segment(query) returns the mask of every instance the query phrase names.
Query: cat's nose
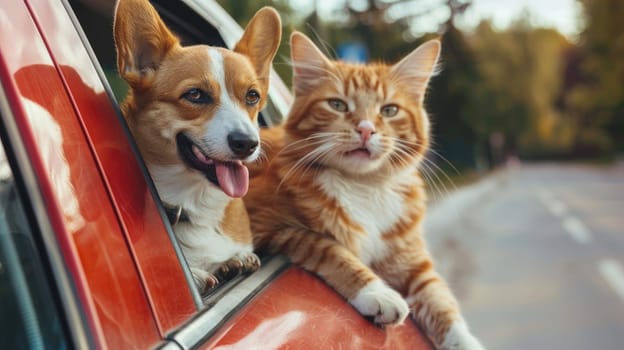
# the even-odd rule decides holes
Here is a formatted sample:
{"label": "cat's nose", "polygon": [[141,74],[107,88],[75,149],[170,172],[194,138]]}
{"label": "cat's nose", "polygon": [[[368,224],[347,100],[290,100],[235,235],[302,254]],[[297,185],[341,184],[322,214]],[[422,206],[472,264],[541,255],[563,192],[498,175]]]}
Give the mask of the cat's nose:
{"label": "cat's nose", "polygon": [[371,121],[367,120],[363,120],[357,125],[356,130],[360,135],[361,140],[364,145],[368,140],[369,140],[372,135],[376,133],[375,127],[373,123]]}

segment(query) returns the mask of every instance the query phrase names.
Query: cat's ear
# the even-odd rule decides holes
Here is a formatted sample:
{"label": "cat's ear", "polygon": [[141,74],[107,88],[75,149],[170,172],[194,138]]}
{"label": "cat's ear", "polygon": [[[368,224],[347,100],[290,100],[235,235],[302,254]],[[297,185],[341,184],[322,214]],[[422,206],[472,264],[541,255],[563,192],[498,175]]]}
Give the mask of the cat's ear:
{"label": "cat's ear", "polygon": [[426,42],[413,51],[396,64],[392,66],[391,70],[392,76],[394,80],[406,83],[412,93],[419,95],[422,99],[429,80],[436,72],[438,61],[440,55],[441,47],[440,41],[435,39]]}
{"label": "cat's ear", "polygon": [[293,67],[293,84],[295,95],[307,94],[316,87],[318,81],[322,79],[327,73],[328,68],[331,64],[329,60],[309,38],[300,32],[295,31],[290,35],[291,57],[291,63]]}

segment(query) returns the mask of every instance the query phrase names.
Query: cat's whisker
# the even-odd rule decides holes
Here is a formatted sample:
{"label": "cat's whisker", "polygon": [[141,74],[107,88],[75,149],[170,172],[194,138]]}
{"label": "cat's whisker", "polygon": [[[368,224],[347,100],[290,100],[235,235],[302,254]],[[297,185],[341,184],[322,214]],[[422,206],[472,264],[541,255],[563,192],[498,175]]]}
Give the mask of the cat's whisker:
{"label": "cat's whisker", "polygon": [[292,142],[285,146],[283,150],[281,150],[279,154],[287,150],[291,151],[292,150],[296,150],[307,147],[312,146],[319,144],[322,144],[330,140],[339,136],[338,133],[332,132],[318,132],[320,133],[315,133],[303,139]]}
{"label": "cat's whisker", "polygon": [[334,147],[334,143],[325,143],[319,147],[314,149],[309,153],[297,160],[293,166],[286,172],[277,188],[279,190],[284,181],[301,170],[300,167],[305,166],[303,173],[300,174],[300,179],[306,171],[305,169],[309,168],[313,164],[325,153],[330,150]]}
{"label": "cat's whisker", "polygon": [[447,187],[438,174],[427,162],[422,162],[422,168],[423,172],[428,174],[428,176],[431,180],[436,188],[438,188],[438,195],[441,197],[445,197],[450,195],[450,192]]}
{"label": "cat's whisker", "polygon": [[317,164],[325,160],[330,152],[333,146],[333,144],[328,144],[323,146],[322,150],[321,148],[317,149],[316,156],[308,162],[307,163],[299,175],[299,183],[301,180],[307,172],[312,166],[312,165]]}
{"label": "cat's whisker", "polygon": [[[432,180],[436,180],[441,186],[444,186],[444,189],[447,194],[450,193],[444,182],[448,182],[452,187],[452,191],[457,189],[454,183],[448,174],[437,164],[430,159],[425,156],[422,159],[422,163],[428,163],[422,165],[427,167],[429,176]],[[396,138],[394,139],[400,147],[397,148],[403,148],[400,146],[420,146],[420,143]],[[447,163],[458,173],[460,172],[445,158],[437,152],[430,149],[429,151],[436,155]],[[441,178],[443,177],[446,181]]]}
{"label": "cat's whisker", "polygon": [[399,143],[406,145],[422,146],[423,144],[417,141],[413,141],[402,139],[398,137],[388,137]]}
{"label": "cat's whisker", "polygon": [[429,187],[434,194],[441,198],[449,195],[448,190],[440,180],[436,176],[434,171],[432,171],[430,167],[426,163],[422,163],[420,168],[420,172],[426,180]]}
{"label": "cat's whisker", "polygon": [[[432,170],[431,166],[424,162],[425,161],[421,161],[418,163],[422,173],[431,190],[435,192],[438,196],[448,195],[449,191],[436,173],[436,172]],[[417,164],[418,155],[414,155],[409,153],[405,148],[405,144],[397,141],[397,147],[395,147],[395,154],[404,162],[408,164]],[[421,158],[424,160],[427,158]]]}
{"label": "cat's whisker", "polygon": [[422,164],[422,167],[420,167],[420,173],[422,174],[426,181],[429,188],[432,192],[434,194],[438,196],[439,197],[443,197],[444,195],[441,189],[433,178],[431,174],[429,169],[426,164]]}
{"label": "cat's whisker", "polygon": [[281,185],[285,180],[290,178],[291,174],[293,174],[297,172],[297,170],[307,162],[309,158],[312,158],[316,156],[316,152],[312,152],[307,154],[294,163],[289,169],[283,177],[281,183],[280,181],[280,186],[278,186],[278,190],[281,186]]}
{"label": "cat's whisker", "polygon": [[460,172],[446,157],[445,157],[440,153],[436,151],[433,149],[429,149],[428,152],[433,154],[438,158],[447,163],[459,176]]}
{"label": "cat's whisker", "polygon": [[[432,147],[431,147],[427,149],[427,153],[431,153],[433,154],[449,165],[457,174],[460,174],[460,171],[445,157],[439,152],[437,151]],[[419,146],[423,146],[423,144],[418,142],[410,141],[398,138],[394,139],[400,143],[408,145],[411,145],[419,147]],[[431,146],[432,145],[436,144],[435,143],[434,141],[430,141]]]}
{"label": "cat's whisker", "polygon": [[398,170],[405,167],[406,166],[405,162],[407,162],[399,156],[393,153],[392,155],[391,153],[389,160],[392,167],[396,170]]}
{"label": "cat's whisker", "polygon": [[329,140],[325,139],[319,139],[321,140],[312,141],[305,143],[301,143],[297,142],[297,144],[293,144],[289,145],[282,150],[281,149],[280,155],[284,153],[295,153],[306,148],[314,148],[327,142]]}
{"label": "cat's whisker", "polygon": [[410,156],[408,153],[403,150],[399,148],[395,148],[391,155],[392,156],[399,160],[403,166],[407,166],[410,164],[409,160]]}
{"label": "cat's whisker", "polygon": [[394,149],[399,156],[405,160],[407,164],[412,164],[416,165],[417,156],[410,153],[405,149],[399,145]]}
{"label": "cat's whisker", "polygon": [[428,163],[429,164],[437,170],[436,173],[441,173],[449,184],[452,186],[452,190],[456,191],[458,189],[457,188],[454,182],[446,172],[437,164],[431,160],[424,156],[423,161]]}

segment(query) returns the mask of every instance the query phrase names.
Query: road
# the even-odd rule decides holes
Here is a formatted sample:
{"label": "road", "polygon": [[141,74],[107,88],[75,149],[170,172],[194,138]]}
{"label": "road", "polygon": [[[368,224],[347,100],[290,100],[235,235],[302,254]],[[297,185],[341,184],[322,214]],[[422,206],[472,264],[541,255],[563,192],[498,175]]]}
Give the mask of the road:
{"label": "road", "polygon": [[438,268],[447,279],[458,297],[464,314],[472,330],[490,350],[541,349],[624,350],[624,162],[611,166],[564,164],[529,164],[499,171],[478,182],[455,191],[431,205],[425,227],[428,244],[436,260]]}

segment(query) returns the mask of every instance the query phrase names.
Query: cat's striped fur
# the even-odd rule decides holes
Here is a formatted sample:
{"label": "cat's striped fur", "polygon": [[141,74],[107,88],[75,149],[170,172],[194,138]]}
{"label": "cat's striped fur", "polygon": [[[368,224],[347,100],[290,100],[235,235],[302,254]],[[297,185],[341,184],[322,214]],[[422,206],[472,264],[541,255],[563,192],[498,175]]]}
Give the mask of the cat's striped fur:
{"label": "cat's striped fur", "polygon": [[427,42],[394,66],[380,64],[358,65],[327,59],[309,39],[300,33],[292,33],[291,43],[295,100],[285,125],[263,132],[267,160],[263,169],[257,169],[253,172],[249,193],[245,200],[251,218],[255,246],[261,250],[288,255],[295,263],[320,276],[364,315],[371,316],[378,325],[401,324],[411,310],[414,319],[439,349],[483,349],[478,341],[468,332],[454,296],[435,270],[421,233],[426,197],[424,186],[418,167],[427,149],[429,140],[429,121],[423,106],[423,97],[439,55],[440,45],[438,41]]}

